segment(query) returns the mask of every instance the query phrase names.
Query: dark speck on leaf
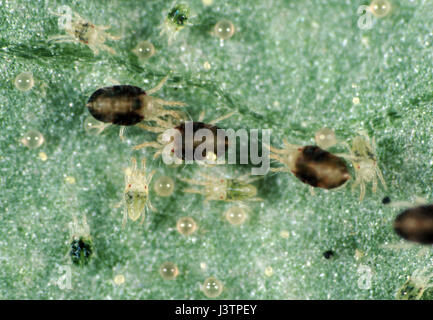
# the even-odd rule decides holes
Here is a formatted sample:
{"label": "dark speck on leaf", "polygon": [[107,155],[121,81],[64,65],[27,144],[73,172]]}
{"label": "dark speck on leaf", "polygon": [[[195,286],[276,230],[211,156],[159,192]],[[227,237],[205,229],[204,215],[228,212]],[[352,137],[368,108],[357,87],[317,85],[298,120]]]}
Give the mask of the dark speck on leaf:
{"label": "dark speck on leaf", "polygon": [[383,198],[382,201],[383,204],[388,204],[392,201],[391,200],[389,196],[387,196]]}
{"label": "dark speck on leaf", "polygon": [[335,251],[329,250],[328,250],[324,252],[323,255],[325,259],[329,259],[333,257],[335,253],[333,252]]}

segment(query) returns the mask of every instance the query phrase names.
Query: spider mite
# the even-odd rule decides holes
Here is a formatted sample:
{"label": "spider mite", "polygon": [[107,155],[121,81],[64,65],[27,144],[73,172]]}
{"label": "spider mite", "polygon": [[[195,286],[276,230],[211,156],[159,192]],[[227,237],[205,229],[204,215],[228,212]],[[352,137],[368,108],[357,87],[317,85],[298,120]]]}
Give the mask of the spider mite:
{"label": "spider mite", "polygon": [[423,244],[433,244],[433,204],[428,205],[422,205],[407,209],[400,213],[396,218],[394,222],[394,229],[397,234],[401,237],[409,241],[415,242]]}
{"label": "spider mite", "polygon": [[125,170],[125,185],[123,198],[124,210],[124,216],[122,226],[123,228],[126,224],[128,217],[133,221],[135,221],[142,217],[141,223],[145,222],[144,221],[146,210],[150,209],[153,211],[157,211],[151,204],[149,196],[149,186],[155,171],[148,174],[146,172],[146,158],[142,159],[142,169],[137,169],[137,162],[135,158],[131,158],[132,166]]}
{"label": "spider mite", "polygon": [[284,140],[285,149],[279,149],[269,146],[271,152],[270,157],[285,165],[285,167],[279,168],[271,168],[271,171],[277,172],[282,171],[290,171],[301,181],[313,187],[328,189],[340,187],[350,179],[350,175],[345,162],[340,158],[327,151],[324,150],[317,146],[304,146],[293,145]]}
{"label": "spider mite", "polygon": [[50,12],[53,14],[59,16],[59,26],[65,30],[67,34],[63,35],[52,36],[47,40],[58,42],[78,42],[87,45],[92,50],[95,55],[99,54],[99,50],[104,50],[110,52],[111,54],[115,54],[115,50],[104,44],[107,39],[114,40],[120,39],[120,37],[112,35],[104,31],[110,28],[110,26],[98,26],[84,19],[76,13],[71,10],[68,6],[63,6],[58,9],[60,9],[67,12],[61,13]]}
{"label": "spider mite", "polygon": [[201,188],[195,189],[194,188],[184,189],[183,191],[187,193],[195,193],[204,195],[206,202],[210,200],[229,202],[248,201],[259,201],[263,200],[255,196],[258,194],[256,187],[249,183],[257,179],[248,178],[244,176],[239,178],[231,179],[226,179],[199,173],[199,175],[205,180],[200,180],[181,178],[181,180],[190,184],[201,186]]}
{"label": "spider mite", "polygon": [[[218,154],[218,148],[226,153],[228,146],[228,139],[223,130],[214,124],[231,116],[235,113],[233,112],[213,120],[208,124],[203,122],[204,114],[202,112],[197,122],[191,121],[187,122],[183,122],[174,127],[152,127],[155,132],[163,132],[158,137],[156,142],[146,142],[135,147],[134,150],[148,147],[157,148],[154,158],[164,153],[170,153],[166,156],[174,156],[182,160],[194,160],[198,161],[209,160],[214,160]],[[203,148],[201,153],[196,152],[198,148]],[[198,134],[202,128],[204,135]]]}
{"label": "spider mite", "polygon": [[175,38],[178,32],[186,26],[193,25],[189,21],[191,14],[190,9],[187,5],[183,4],[177,4],[171,8],[164,20],[163,24],[159,27],[161,30],[160,35],[163,35],[165,32],[168,36],[168,44],[170,44]]}
{"label": "spider mite", "polygon": [[83,221],[80,224],[75,216],[73,218],[73,222],[69,225],[71,234],[69,255],[73,264],[80,266],[87,265],[91,259],[94,250],[92,238],[90,234],[90,229],[88,225],[86,220],[86,216],[83,217]]}
{"label": "spider mite", "polygon": [[377,190],[377,177],[379,178],[385,190],[387,189],[385,181],[379,168],[376,153],[376,146],[375,139],[370,139],[365,131],[361,131],[358,136],[353,139],[351,148],[346,144],[350,152],[350,156],[342,154],[339,155],[351,161],[355,171],[355,180],[352,186],[352,190],[359,186],[360,188],[360,196],[359,200],[362,201],[366,192],[366,183],[372,182],[372,190],[374,194]]}
{"label": "spider mite", "polygon": [[[160,90],[167,80],[169,76],[165,76],[157,86],[151,89],[146,92],[142,89],[138,87],[129,85],[119,85],[108,87],[104,87],[97,90],[91,95],[86,106],[93,117],[101,122],[124,126],[130,126],[135,125],[143,121],[153,121],[157,123],[165,123],[160,117],[170,116],[181,121],[182,115],[180,112],[163,108],[164,105],[169,106],[185,106],[184,102],[174,101],[167,101],[150,95]],[[123,135],[123,129],[120,134]]]}
{"label": "spider mite", "polygon": [[428,272],[425,268],[423,269],[416,269],[413,273],[406,281],[398,290],[395,296],[397,300],[420,300],[424,294],[426,290],[433,287],[433,283],[431,283],[431,278],[432,280],[433,274]]}

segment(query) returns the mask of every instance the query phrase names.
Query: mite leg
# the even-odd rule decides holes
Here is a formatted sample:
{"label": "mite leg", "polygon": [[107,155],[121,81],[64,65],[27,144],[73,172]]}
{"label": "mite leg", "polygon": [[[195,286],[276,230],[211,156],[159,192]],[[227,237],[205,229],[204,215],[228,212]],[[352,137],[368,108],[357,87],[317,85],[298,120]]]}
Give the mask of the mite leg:
{"label": "mite leg", "polygon": [[376,193],[377,189],[377,178],[375,177],[373,177],[372,182],[372,192],[375,193]]}
{"label": "mite leg", "polygon": [[146,158],[142,158],[141,165],[141,167],[143,171],[144,173],[146,169]]}
{"label": "mite leg", "polygon": [[97,43],[99,44],[91,45],[89,43],[89,46],[95,54],[97,54],[99,53],[99,49],[104,50],[114,55],[116,53],[114,49],[102,43]]}
{"label": "mite leg", "polygon": [[215,119],[211,121],[210,120],[210,124],[215,124],[221,121],[230,117],[237,112],[232,112],[228,114]]}
{"label": "mite leg", "polygon": [[315,192],[314,187],[309,187],[310,194],[313,196],[315,196]]}
{"label": "mite leg", "polygon": [[87,44],[90,49],[91,49],[94,54],[94,55],[98,55],[99,53],[99,49],[94,45]]}
{"label": "mite leg", "polygon": [[209,182],[207,181],[202,181],[191,179],[185,178],[181,178],[179,177],[180,180],[187,183],[192,184],[204,186],[209,185]]}
{"label": "mite leg", "polygon": [[157,159],[162,153],[163,151],[161,150],[163,149],[159,150],[156,152],[155,153],[153,157],[153,159]]}
{"label": "mite leg", "polygon": [[255,198],[248,199],[248,201],[263,201],[263,199],[258,197],[253,197]]}
{"label": "mite leg", "polygon": [[375,169],[377,174],[377,175],[379,178],[379,179],[381,182],[385,190],[387,190],[387,187],[383,176],[381,171],[380,170],[378,166],[377,165]]}
{"label": "mite leg", "polygon": [[182,107],[187,105],[186,103],[179,101],[170,101],[158,98],[153,97],[154,101],[154,102],[158,103],[162,105],[169,106],[178,106]]}
{"label": "mite leg", "polygon": [[216,177],[205,174],[206,173],[199,172],[198,174],[202,177],[208,180],[215,182],[219,182],[221,180],[226,180],[224,179],[216,178]]}
{"label": "mite leg", "polygon": [[137,170],[137,162],[135,158],[136,157],[131,157],[131,159],[132,167],[131,167],[133,172]]}
{"label": "mite leg", "polygon": [[124,211],[122,223],[122,229],[124,229],[127,221],[127,211],[125,206]]}
{"label": "mite leg", "polygon": [[285,149],[279,149],[275,148],[270,145],[265,144],[263,145],[271,151],[271,152],[281,154],[288,154],[288,151]]}
{"label": "mite leg", "polygon": [[149,199],[148,201],[148,205],[150,209],[154,212],[157,212],[157,209],[154,207],[150,201]]}
{"label": "mite leg", "polygon": [[103,36],[104,37],[111,40],[117,40],[121,39],[121,36],[116,36],[109,33],[105,32],[102,30],[106,30],[110,28],[110,26],[98,26],[98,30],[103,31],[101,32],[101,33]]}
{"label": "mite leg", "polygon": [[366,191],[365,183],[362,180],[360,183],[360,196],[359,200],[360,202],[364,199]]}
{"label": "mite leg", "polygon": [[145,143],[138,145],[134,147],[133,146],[133,150],[138,150],[143,148],[150,147],[158,149],[162,147],[161,146],[159,143],[155,142],[145,142]]}
{"label": "mite leg", "polygon": [[199,116],[198,121],[201,122],[203,121],[205,116],[205,112],[203,111],[202,111]]}
{"label": "mite leg", "polygon": [[123,126],[120,128],[119,135],[119,136],[122,141],[125,140],[124,131],[125,133],[126,128],[127,127]]}
{"label": "mite leg", "polygon": [[138,127],[147,131],[158,133],[164,132],[165,130],[165,129],[158,127],[154,127],[146,125],[140,123],[135,125],[138,126]]}
{"label": "mite leg", "polygon": [[161,110],[161,113],[160,111],[159,116],[169,115],[176,119],[181,120],[182,120],[182,115],[178,112],[174,110]]}
{"label": "mite leg", "polygon": [[169,121],[166,121],[159,118],[154,118],[156,119],[152,119],[162,128],[158,128],[162,130],[159,132],[162,132],[166,130],[164,129],[173,128],[174,126],[174,124]]}
{"label": "mite leg", "polygon": [[169,76],[168,75],[164,77],[154,88],[147,90],[147,94],[150,95],[158,91],[163,87]]}
{"label": "mite leg", "polygon": [[270,154],[270,158],[276,160],[281,163],[284,164],[286,163],[285,159],[275,154]]}
{"label": "mite leg", "polygon": [[204,193],[200,190],[194,189],[183,189],[182,191],[187,193],[202,194]]}
{"label": "mite leg", "polygon": [[147,181],[146,181],[148,185],[150,184],[154,175],[156,171],[157,170],[152,170],[154,171],[150,172],[147,178]]}
{"label": "mite leg", "polygon": [[77,40],[73,37],[69,35],[58,35],[56,36],[52,36],[47,39],[48,42],[55,42],[59,43],[68,42],[77,42]]}

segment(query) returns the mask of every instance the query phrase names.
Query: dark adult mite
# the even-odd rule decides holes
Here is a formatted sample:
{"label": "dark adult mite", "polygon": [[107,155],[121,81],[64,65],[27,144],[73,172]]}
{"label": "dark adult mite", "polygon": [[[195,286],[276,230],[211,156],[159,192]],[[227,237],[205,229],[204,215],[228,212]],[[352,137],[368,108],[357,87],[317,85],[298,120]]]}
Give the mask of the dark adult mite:
{"label": "dark adult mite", "polygon": [[394,222],[394,229],[397,234],[406,240],[423,244],[433,244],[433,204],[428,205],[423,205],[407,209],[400,213],[396,218]]}
{"label": "dark adult mite", "polygon": [[344,184],[351,178],[346,164],[344,160],[317,146],[299,146],[290,144],[284,139],[285,149],[279,149],[269,146],[271,152],[270,157],[285,165],[285,167],[279,168],[271,168],[273,172],[290,170],[300,181],[314,187],[329,189],[336,188]]}
{"label": "dark adult mite", "polygon": [[[232,112],[205,123],[204,120],[204,112],[202,112],[199,117],[198,121],[183,121],[175,126],[167,126],[168,123],[159,123],[151,129],[155,132],[161,132],[156,141],[146,142],[136,146],[132,149],[137,150],[148,147],[157,149],[153,157],[156,158],[169,150],[171,154],[165,154],[183,160],[196,160],[198,161],[209,160],[208,157],[215,158],[224,156],[228,150],[229,142],[224,130],[215,124],[232,116],[236,112]],[[196,154],[198,148],[203,152]]]}
{"label": "dark adult mite", "polygon": [[117,125],[128,126],[136,125],[142,121],[162,121],[161,117],[166,116],[170,116],[176,119],[182,119],[182,115],[177,111],[163,108],[163,106],[185,106],[185,103],[178,101],[168,101],[158,98],[149,95],[161,89],[167,80],[166,76],[156,87],[146,91],[136,86],[128,85],[117,85],[109,87],[104,87],[97,90],[91,95],[87,103],[88,110],[94,118],[105,123],[109,123]]}

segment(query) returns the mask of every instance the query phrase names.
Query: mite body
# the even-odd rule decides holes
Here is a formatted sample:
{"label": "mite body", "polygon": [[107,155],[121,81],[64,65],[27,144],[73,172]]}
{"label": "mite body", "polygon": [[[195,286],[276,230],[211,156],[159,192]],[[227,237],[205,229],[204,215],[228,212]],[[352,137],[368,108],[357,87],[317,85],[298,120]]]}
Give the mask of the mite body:
{"label": "mite body", "polygon": [[[214,155],[223,156],[228,148],[228,139],[225,134],[224,130],[214,125],[201,122],[192,122],[186,123],[184,122],[174,128],[180,133],[179,138],[181,139],[174,139],[174,153],[177,158],[184,160],[206,160],[208,156],[207,151],[211,151]],[[187,142],[186,135],[186,130],[191,130],[192,139]],[[203,131],[207,136],[197,136],[197,134],[201,129],[208,130],[207,133]],[[218,149],[219,145],[221,150],[224,154],[218,154]],[[201,152],[196,153],[197,149],[201,145]]]}
{"label": "mite body", "polygon": [[242,177],[235,179],[224,179],[199,173],[200,176],[204,178],[204,180],[200,180],[181,178],[181,180],[190,184],[202,186],[203,188],[196,189],[192,188],[182,190],[188,193],[195,193],[204,195],[206,202],[211,200],[228,202],[257,201],[263,200],[257,197],[257,188],[253,185],[249,183],[255,180]]}
{"label": "mite body", "polygon": [[[138,124],[142,121],[153,121],[160,125],[166,125],[167,121],[160,119],[165,116],[170,116],[180,122],[183,116],[180,112],[163,108],[164,105],[171,106],[185,106],[184,102],[174,101],[166,101],[149,95],[161,89],[164,84],[167,81],[168,75],[155,87],[146,92],[142,89],[138,87],[129,85],[119,85],[101,88],[95,91],[88,100],[87,106],[89,111],[94,118],[102,122],[125,126],[130,126]],[[147,126],[140,124],[141,127],[152,131],[152,127]]]}
{"label": "mite body", "polygon": [[143,157],[142,164],[142,168],[138,170],[136,159],[132,157],[131,161],[133,165],[125,170],[125,186],[123,198],[124,208],[124,216],[122,226],[123,228],[126,224],[128,217],[133,221],[135,221],[142,217],[141,223],[145,222],[144,221],[146,211],[149,207],[152,211],[157,211],[152,205],[149,198],[149,186],[153,176],[154,171],[148,174],[146,172],[146,161]]}
{"label": "mite body", "polygon": [[70,256],[73,263],[80,266],[87,265],[93,253],[93,246],[92,239],[89,237],[80,237],[72,240],[71,245]]}
{"label": "mite body", "polygon": [[404,211],[397,216],[394,222],[394,229],[397,234],[406,240],[415,242],[423,244],[433,244],[433,205],[424,205],[411,208]]}
{"label": "mite body", "polygon": [[433,288],[431,281],[433,274],[431,273],[427,273],[427,269],[416,269],[413,273],[406,281],[398,290],[396,294],[396,300],[420,300],[423,296],[427,289]]}
{"label": "mite body", "polygon": [[134,125],[140,122],[144,119],[144,110],[147,98],[145,91],[138,87],[129,85],[117,85],[115,86],[101,88],[94,92],[89,99],[87,106],[89,111],[94,118],[102,122],[127,126]]}
{"label": "mite body", "polygon": [[283,168],[271,168],[271,171],[277,172],[280,171],[290,171],[301,181],[313,187],[317,187],[327,189],[333,189],[341,186],[351,178],[346,164],[344,160],[317,146],[299,146],[290,144],[284,139],[285,149],[279,149],[269,146],[271,153],[270,157],[285,165]]}
{"label": "mite body", "polygon": [[353,191],[358,185],[360,189],[360,201],[362,201],[366,192],[366,183],[372,183],[372,192],[374,193],[377,191],[378,177],[386,191],[387,187],[384,178],[379,168],[376,153],[376,146],[375,139],[370,139],[365,131],[361,131],[358,136],[353,139],[351,148],[346,144],[350,151],[350,155],[340,155],[343,157],[351,161],[355,171],[355,180],[352,186]]}
{"label": "mite body", "polygon": [[90,229],[87,223],[85,215],[83,218],[83,220],[80,224],[75,216],[74,217],[73,222],[69,226],[71,234],[70,247],[69,255],[73,264],[75,264],[79,266],[83,266],[88,264],[92,256],[94,251],[92,238],[90,234]]}
{"label": "mite body", "polygon": [[188,21],[191,17],[191,13],[189,7],[184,4],[178,4],[171,8],[167,15],[161,27],[160,36],[167,32],[168,38],[168,43],[170,44],[176,36],[177,32],[184,28],[184,27],[188,25],[193,25]]}
{"label": "mite body", "polygon": [[69,7],[66,6],[62,9],[66,9],[66,13],[51,13],[59,16],[64,22],[60,23],[59,19],[59,25],[66,30],[67,35],[61,35],[50,37],[48,41],[63,42],[79,42],[86,45],[97,55],[101,49],[109,52],[115,54],[115,50],[109,47],[105,44],[106,39],[115,40],[121,39],[120,37],[112,35],[104,31],[110,28],[110,26],[97,26],[84,19],[76,13],[71,11]]}
{"label": "mite body", "polygon": [[[175,157],[182,160],[191,160],[202,161],[207,160],[212,161],[216,159],[216,156],[222,157],[228,149],[228,139],[225,134],[224,130],[214,124],[233,115],[233,112],[219,118],[212,120],[209,124],[202,122],[205,113],[202,113],[197,122],[193,121],[183,122],[176,126],[172,126],[169,122],[165,126],[153,127],[152,130],[156,132],[163,132],[158,137],[156,142],[146,142],[133,148],[136,150],[147,147],[150,147],[158,149],[154,156],[156,158],[163,153],[170,157]],[[150,129],[148,127],[144,129]]]}

